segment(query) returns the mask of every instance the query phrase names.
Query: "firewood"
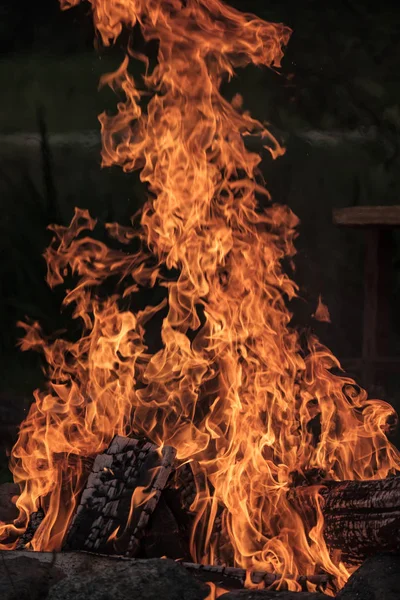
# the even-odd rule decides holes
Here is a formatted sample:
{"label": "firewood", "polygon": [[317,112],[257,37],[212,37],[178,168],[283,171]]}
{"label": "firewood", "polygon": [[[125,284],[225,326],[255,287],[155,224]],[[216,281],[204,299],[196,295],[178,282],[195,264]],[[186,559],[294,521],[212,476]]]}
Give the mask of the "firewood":
{"label": "firewood", "polygon": [[36,531],[39,527],[43,520],[45,515],[41,507],[38,511],[34,512],[30,515],[29,521],[27,527],[25,531],[19,538],[15,549],[22,550],[28,548],[31,541]]}
{"label": "firewood", "polygon": [[[252,583],[256,585],[263,583],[267,588],[282,579],[281,575],[263,571],[251,571],[248,573],[245,569],[232,567],[227,567],[215,565],[205,565],[182,561],[181,563],[185,568],[194,573],[196,577],[205,581],[212,581],[228,588],[242,588],[246,582],[246,577],[250,576]],[[331,580],[331,576],[327,574],[318,574],[311,576],[299,576],[296,580],[300,585],[305,586],[308,582],[319,587],[326,587]],[[287,579],[292,579],[288,575]]]}
{"label": "firewood", "polygon": [[[337,549],[342,551],[343,559],[350,563],[359,563],[367,557],[382,552],[396,552],[400,550],[400,475],[381,480],[349,481],[338,482],[332,481],[323,482],[320,492],[323,500],[322,505],[322,510],[324,518],[324,539],[331,550]],[[310,495],[307,486],[292,489],[289,496],[296,509],[311,525],[315,525],[312,502],[308,502]]]}
{"label": "firewood", "polygon": [[166,556],[171,559],[190,560],[190,548],[189,544],[190,536],[190,529],[186,528],[181,519],[174,513],[169,504],[167,490],[162,495],[150,519],[142,540],[141,552],[141,556],[148,558],[159,558],[162,556]]}
{"label": "firewood", "polygon": [[[145,440],[140,440],[116,436],[105,453],[97,456],[68,533],[65,548],[72,550],[82,550],[123,554],[127,556],[137,556],[151,515],[156,507],[171,474],[175,456],[175,449],[164,446],[161,451],[153,444]],[[134,497],[134,492],[143,491],[140,496]]]}
{"label": "firewood", "polygon": [[340,549],[350,562],[358,562],[363,559],[379,552],[391,552],[400,550],[400,477],[393,477],[382,480],[342,482],[336,485],[329,484],[322,493],[325,502],[323,512],[325,520],[324,527],[324,537],[329,547],[333,549]]}
{"label": "firewood", "polygon": [[[196,489],[201,483],[201,473],[194,475],[191,466],[175,464],[175,449],[166,446],[161,449],[147,441],[116,436],[106,452],[96,457],[68,532],[64,549],[123,555],[133,557],[153,557],[166,555],[176,559],[189,560],[189,541],[194,518],[190,508],[196,494]],[[341,550],[345,561],[357,563],[378,552],[400,551],[400,476],[379,480],[334,482],[322,480],[325,474],[315,469],[302,476],[294,476],[289,498],[295,508],[311,528],[316,524],[315,490],[317,486],[322,499],[325,541],[331,550]],[[28,544],[43,516],[40,511],[32,515],[28,529],[18,542],[18,549]],[[219,538],[219,552],[223,546],[220,521],[222,515],[218,514],[213,534]],[[220,564],[231,564],[228,547],[220,558]],[[265,573],[266,581],[275,576]]]}

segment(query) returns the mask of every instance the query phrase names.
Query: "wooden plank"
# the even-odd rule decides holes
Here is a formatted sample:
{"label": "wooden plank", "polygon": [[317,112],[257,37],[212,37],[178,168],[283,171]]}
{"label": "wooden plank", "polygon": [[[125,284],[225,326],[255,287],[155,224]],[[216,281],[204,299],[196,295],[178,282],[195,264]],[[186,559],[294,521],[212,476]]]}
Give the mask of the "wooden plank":
{"label": "wooden plank", "polygon": [[333,211],[333,223],[340,226],[355,227],[400,227],[400,205],[392,206],[357,206],[335,209]]}

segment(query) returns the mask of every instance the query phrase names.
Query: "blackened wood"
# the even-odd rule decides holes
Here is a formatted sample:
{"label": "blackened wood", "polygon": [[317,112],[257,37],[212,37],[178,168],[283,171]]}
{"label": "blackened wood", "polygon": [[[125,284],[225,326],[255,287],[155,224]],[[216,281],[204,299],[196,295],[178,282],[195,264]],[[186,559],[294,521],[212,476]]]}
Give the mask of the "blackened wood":
{"label": "blackened wood", "polygon": [[[155,509],[171,474],[176,453],[173,448],[165,446],[161,449],[147,441],[116,436],[105,453],[97,456],[81,497],[80,502],[68,532],[66,543],[66,549],[94,551],[101,553],[116,553],[134,557],[139,554],[141,542],[151,515]],[[133,498],[134,491],[144,491],[140,498]]]}
{"label": "blackened wood", "polygon": [[45,515],[42,509],[41,509],[31,514],[29,520],[27,527],[25,531],[19,538],[16,547],[17,550],[22,550],[29,547],[29,545],[33,538],[36,532],[43,520]]}
{"label": "blackened wood", "polygon": [[184,526],[179,518],[177,519],[168,502],[168,492],[164,491],[153,513],[150,517],[149,522],[142,540],[142,549],[141,556],[148,558],[158,558],[165,556],[172,559],[181,560],[191,560],[189,543],[190,537],[190,530]]}
{"label": "blackened wood", "polygon": [[[241,568],[229,567],[210,565],[203,565],[195,563],[185,562],[180,562],[184,567],[194,573],[195,577],[220,584],[231,589],[244,587],[246,577],[250,576],[251,581],[256,585],[263,582],[267,588],[282,579],[282,575],[263,571],[247,571]],[[311,576],[302,576],[296,579],[297,582],[304,585],[310,583],[320,587],[326,586],[332,579],[330,575],[326,574],[318,574]],[[291,579],[290,575],[285,578]],[[200,576],[204,573],[204,578]]]}
{"label": "blackened wood", "polygon": [[343,482],[335,486],[329,486],[323,494],[325,504],[323,511],[325,519],[324,536],[328,545],[332,548],[341,549],[347,558],[356,562],[367,557],[383,551],[400,551],[400,476],[382,480]]}
{"label": "blackened wood", "polygon": [[175,472],[172,484],[176,491],[183,509],[188,513],[190,513],[190,508],[195,499],[197,491],[196,486],[196,482],[194,474],[190,464],[186,463],[178,468]]}
{"label": "blackened wood", "polygon": [[[344,559],[350,562],[358,563],[367,557],[382,552],[398,552],[400,548],[400,476],[379,480],[333,482],[325,482],[324,486],[320,491],[323,500],[322,509],[324,520],[324,537],[329,549],[341,549]],[[305,486],[291,491],[289,496],[297,509],[308,522],[313,525],[313,511],[312,502],[308,503],[307,498],[311,498]]]}

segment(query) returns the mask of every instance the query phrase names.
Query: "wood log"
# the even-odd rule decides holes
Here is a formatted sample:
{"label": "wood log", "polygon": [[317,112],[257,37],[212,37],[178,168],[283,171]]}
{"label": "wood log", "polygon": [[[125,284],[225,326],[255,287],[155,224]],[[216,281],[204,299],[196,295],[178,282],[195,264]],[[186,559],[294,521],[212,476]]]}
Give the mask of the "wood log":
{"label": "wood log", "polygon": [[68,532],[65,548],[69,550],[79,550],[96,551],[100,553],[116,553],[134,557],[140,553],[141,541],[144,536],[151,516],[160,500],[161,494],[172,472],[176,452],[172,447],[164,446],[160,452],[157,446],[147,441],[116,436],[105,453],[97,456]]}
{"label": "wood log", "polygon": [[[381,480],[349,481],[338,482],[330,481],[323,482],[320,492],[322,499],[322,510],[324,518],[324,538],[330,550],[341,549],[343,558],[347,562],[357,564],[366,558],[381,552],[398,552],[400,548],[400,475]],[[310,488],[305,486],[292,489],[289,496],[296,509],[311,525],[315,524],[315,513],[311,501]]]}
{"label": "wood log", "polygon": [[[190,560],[189,544],[193,520],[190,508],[196,493],[196,486],[191,467],[187,464],[175,469],[175,450],[165,446],[162,451],[146,440],[139,440],[117,436],[105,452],[95,458],[79,458],[80,464],[84,466],[87,480],[64,542],[63,550],[82,550],[141,557],[159,557],[167,555],[171,558]],[[31,514],[27,528],[16,544],[19,550],[30,548],[30,543],[44,517],[44,512],[41,507],[37,512]],[[69,460],[72,468],[77,457],[71,456]],[[140,493],[132,500],[135,490]],[[115,540],[108,540],[113,533]],[[139,497],[144,489],[144,498]],[[135,505],[131,513],[132,501]]]}
{"label": "wood log", "polygon": [[324,517],[324,537],[329,547],[333,549],[341,549],[343,553],[350,562],[357,562],[380,552],[395,552],[400,550],[400,476],[379,480],[351,481],[328,485],[322,492],[324,503],[323,511]]}
{"label": "wood log", "polygon": [[[174,449],[165,446],[161,452],[155,445],[145,440],[116,437],[106,452],[95,459],[78,507],[69,529],[64,549],[123,555],[133,557],[153,557],[167,555],[172,558],[189,560],[189,541],[193,516],[189,511],[199,483],[188,464],[177,468]],[[315,469],[302,477],[293,478],[294,487],[289,491],[289,498],[310,528],[316,524],[315,489],[316,485],[322,498],[322,509],[324,517],[324,536],[330,550],[341,550],[345,561],[357,563],[378,552],[395,552],[400,550],[400,476],[379,480],[334,482],[323,480],[325,474]],[[31,516],[29,529],[17,545],[21,549],[29,540],[43,515],[39,513]],[[132,502],[135,490],[146,490],[140,500]],[[231,560],[224,559],[221,564],[231,564]],[[215,529],[218,536],[218,524]]]}
{"label": "wood log", "polygon": [[29,545],[36,531],[39,527],[43,520],[45,515],[41,507],[38,511],[34,512],[30,515],[29,521],[27,527],[25,531],[18,539],[16,547],[17,550],[29,549]]}
{"label": "wood log", "polygon": [[[247,571],[241,568],[229,567],[214,565],[205,565],[183,561],[179,561],[185,568],[194,573],[197,578],[213,582],[230,589],[239,588],[243,588],[247,577],[249,577],[252,583],[255,585],[263,583],[266,588],[283,579],[281,574],[262,571]],[[308,576],[300,576],[295,580],[305,589],[307,589],[306,584],[310,583],[324,589],[333,578],[327,574],[317,574]],[[291,575],[286,575],[286,579],[294,579]]]}

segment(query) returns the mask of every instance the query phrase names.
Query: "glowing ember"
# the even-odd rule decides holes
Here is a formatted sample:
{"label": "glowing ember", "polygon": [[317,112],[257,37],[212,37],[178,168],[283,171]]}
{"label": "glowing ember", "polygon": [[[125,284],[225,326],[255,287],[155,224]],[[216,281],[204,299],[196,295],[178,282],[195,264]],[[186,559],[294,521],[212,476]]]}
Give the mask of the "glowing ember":
{"label": "glowing ember", "polygon": [[[249,133],[261,135],[274,158],[284,151],[263,126],[243,111],[239,96],[229,102],[219,93],[221,82],[234,75],[234,69],[248,64],[278,66],[291,31],[227,7],[219,0],[91,0],[96,28],[106,46],[114,42],[124,28],[139,23],[145,40],[158,40],[158,66],[146,72],[141,89],[128,72],[129,56],[115,73],[104,76],[102,82],[126,94],[115,116],[101,115],[104,166],[119,165],[126,171],[141,169],[141,178],[148,186],[150,198],[141,213],[140,228],[108,225],[109,235],[127,246],[119,252],[87,236],[96,224],[85,210],[77,210],[70,227],[53,226],[54,241],[46,253],[49,285],[59,285],[71,271],[79,280],[66,296],[65,305],[75,305],[74,317],[82,322],[82,335],[78,342],[45,339],[38,324],[27,325],[22,348],[43,351],[48,364],[48,389],[34,392],[36,401],[23,425],[12,455],[12,470],[24,489],[17,503],[21,514],[15,526],[2,526],[3,539],[21,534],[31,513],[42,505],[46,515],[31,544],[36,551],[60,548],[82,484],[83,458],[101,452],[116,434],[147,435],[154,443],[175,446],[180,461],[197,460],[211,487],[200,490],[191,508],[197,515],[192,536],[192,558],[199,562],[225,561],[247,569],[272,571],[295,578],[324,570],[344,582],[348,574],[339,557],[330,557],[323,538],[317,486],[313,490],[317,524],[311,528],[294,509],[287,497],[293,474],[321,468],[331,480],[383,478],[400,466],[400,456],[385,437],[386,425],[393,408],[381,401],[372,400],[349,379],[330,372],[340,364],[314,336],[302,344],[299,333],[289,326],[291,316],[284,301],[296,295],[296,286],[282,268],[282,259],[295,255],[293,241],[298,220],[287,207],[270,204],[262,210],[256,198],[269,197],[257,168],[261,157],[247,150],[242,139]],[[164,288],[166,299],[158,305],[135,310],[137,290],[156,286]],[[145,333],[149,320],[162,313],[162,347],[153,353],[146,347]],[[224,507],[222,523],[228,544],[222,550],[214,544],[213,525],[219,507]],[[110,276],[120,281],[121,291],[104,300],[99,286]],[[78,4],[80,0],[61,0],[63,9]]]}

